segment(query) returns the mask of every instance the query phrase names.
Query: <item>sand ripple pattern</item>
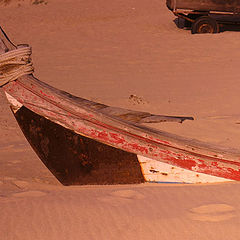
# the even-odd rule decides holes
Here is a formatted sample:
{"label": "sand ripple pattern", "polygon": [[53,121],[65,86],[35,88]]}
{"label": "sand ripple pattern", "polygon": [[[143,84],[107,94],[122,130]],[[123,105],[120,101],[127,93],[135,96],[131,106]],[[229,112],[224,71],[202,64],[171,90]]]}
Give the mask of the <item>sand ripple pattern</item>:
{"label": "sand ripple pattern", "polygon": [[235,216],[235,211],[234,207],[231,206],[226,204],[210,204],[208,205],[204,205],[194,208],[193,207],[190,211],[190,218],[194,220],[208,222],[217,222],[229,220]]}

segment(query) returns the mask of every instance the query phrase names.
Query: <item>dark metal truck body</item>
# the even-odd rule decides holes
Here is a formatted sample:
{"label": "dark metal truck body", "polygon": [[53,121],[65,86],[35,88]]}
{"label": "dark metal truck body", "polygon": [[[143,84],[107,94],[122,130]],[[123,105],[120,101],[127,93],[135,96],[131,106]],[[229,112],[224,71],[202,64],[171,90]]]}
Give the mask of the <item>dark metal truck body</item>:
{"label": "dark metal truck body", "polygon": [[185,19],[185,27],[191,27],[193,33],[215,33],[219,32],[219,25],[224,24],[240,24],[240,0],[167,0],[166,3],[167,6],[177,17]]}

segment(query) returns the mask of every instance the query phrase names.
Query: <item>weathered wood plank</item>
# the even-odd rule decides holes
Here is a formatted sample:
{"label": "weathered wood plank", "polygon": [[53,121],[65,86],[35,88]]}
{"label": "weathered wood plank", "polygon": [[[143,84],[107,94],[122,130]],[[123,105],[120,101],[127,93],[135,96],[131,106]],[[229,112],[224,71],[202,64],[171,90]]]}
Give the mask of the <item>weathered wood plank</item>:
{"label": "weathered wood plank", "polygon": [[[67,108],[68,104],[67,100],[62,99],[59,105],[56,94],[50,95],[43,87],[41,91],[48,98],[38,96],[35,85],[32,81],[32,85],[23,84],[23,80],[18,80],[4,86],[4,89],[18,101],[32,111],[80,134],[87,137],[122,150],[147,157],[193,171],[235,180],[240,180],[240,167],[239,154],[234,154],[227,152],[219,152],[215,149],[210,150],[201,146],[201,144],[195,145],[195,147],[191,144],[191,147],[185,143],[191,143],[191,140],[180,141],[177,137],[170,136],[159,131],[155,131],[148,128],[122,122],[92,111],[87,111],[79,106],[75,110],[72,105]],[[32,87],[30,92],[28,87]],[[56,100],[53,102],[53,96]]]}

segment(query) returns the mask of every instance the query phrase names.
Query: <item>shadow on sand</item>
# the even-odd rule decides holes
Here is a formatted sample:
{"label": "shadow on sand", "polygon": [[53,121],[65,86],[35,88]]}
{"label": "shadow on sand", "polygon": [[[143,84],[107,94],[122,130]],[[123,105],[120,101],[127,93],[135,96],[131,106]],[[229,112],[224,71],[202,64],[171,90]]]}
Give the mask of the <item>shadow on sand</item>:
{"label": "shadow on sand", "polygon": [[[220,32],[220,33],[228,31],[232,32],[230,31],[240,32],[240,19],[239,22],[235,24],[234,23],[232,24],[219,24]],[[177,28],[185,30],[191,30],[191,23],[187,22],[186,24],[186,20],[181,18],[175,18],[173,21]]]}

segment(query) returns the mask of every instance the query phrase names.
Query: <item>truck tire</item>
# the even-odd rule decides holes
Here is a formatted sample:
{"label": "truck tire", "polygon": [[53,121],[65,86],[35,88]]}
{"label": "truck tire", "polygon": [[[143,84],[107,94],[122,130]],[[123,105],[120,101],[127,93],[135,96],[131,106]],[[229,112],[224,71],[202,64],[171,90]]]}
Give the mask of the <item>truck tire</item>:
{"label": "truck tire", "polygon": [[191,32],[192,34],[209,33],[219,33],[219,26],[217,22],[217,21],[212,18],[208,16],[202,16],[198,18],[197,18],[193,24],[192,25]]}

